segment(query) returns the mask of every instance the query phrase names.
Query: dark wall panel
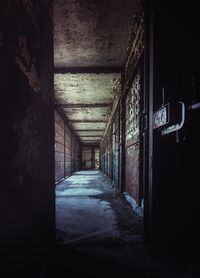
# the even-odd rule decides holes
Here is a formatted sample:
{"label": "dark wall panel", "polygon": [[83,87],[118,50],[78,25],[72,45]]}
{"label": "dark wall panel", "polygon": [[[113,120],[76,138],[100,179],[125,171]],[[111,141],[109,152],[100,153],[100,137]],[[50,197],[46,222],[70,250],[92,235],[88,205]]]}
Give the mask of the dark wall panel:
{"label": "dark wall panel", "polygon": [[[39,275],[38,263],[42,265],[45,261],[53,244],[55,223],[54,214],[54,140],[54,114],[52,102],[53,96],[53,46],[52,1],[37,0],[37,4],[32,0],[28,1],[1,1],[0,16],[0,54],[1,102],[1,125],[3,132],[1,138],[3,147],[1,157],[3,163],[1,170],[1,213],[1,257],[1,275],[5,265],[6,271],[1,277],[9,277],[18,276],[17,268],[20,272],[20,276],[26,277],[22,274],[24,265],[29,265],[30,269],[35,271],[35,277]],[[8,274],[13,271],[13,275]]]}
{"label": "dark wall panel", "polygon": [[[199,197],[200,193],[199,180],[199,163],[200,149],[199,145],[200,139],[199,130],[200,110],[191,105],[200,102],[200,55],[199,51],[200,45],[199,39],[197,35],[199,26],[199,18],[197,4],[195,1],[190,6],[183,2],[180,10],[180,2],[167,1],[162,3],[155,1],[153,19],[154,17],[154,27],[152,39],[154,47],[154,55],[153,65],[155,70],[154,74],[153,87],[154,112],[162,106],[163,100],[160,93],[164,87],[165,97],[165,103],[170,103],[170,122],[163,129],[177,124],[181,122],[181,105],[177,102],[182,101],[185,105],[185,122],[182,128],[177,132],[172,132],[168,134],[162,134],[160,129],[153,130],[153,196],[151,201],[153,205],[152,209],[154,213],[152,217],[153,229],[153,241],[159,247],[165,248],[179,255],[188,257],[190,260],[194,255],[199,256],[200,240],[200,227],[198,221],[200,217],[200,206]],[[189,21],[187,15],[191,15]]]}

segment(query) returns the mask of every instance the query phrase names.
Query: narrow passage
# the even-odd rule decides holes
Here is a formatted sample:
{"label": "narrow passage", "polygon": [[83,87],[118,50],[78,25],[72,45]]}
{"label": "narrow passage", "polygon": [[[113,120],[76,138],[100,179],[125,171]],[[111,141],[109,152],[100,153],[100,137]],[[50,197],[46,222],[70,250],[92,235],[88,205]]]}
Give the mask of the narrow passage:
{"label": "narrow passage", "polygon": [[129,274],[136,278],[149,277],[156,278],[161,277],[172,278],[179,277],[183,278],[196,277],[184,270],[180,270],[176,263],[170,259],[161,257],[158,253],[153,255],[148,251],[143,242],[143,221],[142,217],[136,214],[124,196],[115,188],[101,171],[91,171],[87,170],[78,172],[56,185],[56,224],[57,244],[54,256],[44,270],[41,277],[45,278],[54,277],[74,277],[74,275],[85,275],[88,277],[113,277],[109,275],[122,275]]}
{"label": "narrow passage", "polygon": [[83,240],[97,240],[108,239],[117,240],[121,239],[125,240],[142,241],[142,218],[135,215],[131,207],[111,184],[101,171],[80,171],[75,174],[58,185],[56,191],[56,216],[57,222],[56,224],[58,237],[66,244],[73,243],[77,243]]}

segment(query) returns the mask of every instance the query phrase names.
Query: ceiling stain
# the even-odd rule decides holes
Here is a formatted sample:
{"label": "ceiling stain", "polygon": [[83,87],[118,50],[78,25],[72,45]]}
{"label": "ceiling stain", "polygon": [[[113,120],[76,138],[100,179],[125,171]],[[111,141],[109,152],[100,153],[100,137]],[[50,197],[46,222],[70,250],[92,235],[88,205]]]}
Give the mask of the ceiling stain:
{"label": "ceiling stain", "polygon": [[[83,144],[100,143],[110,115],[113,103],[120,91],[121,87],[121,73],[116,70],[109,72],[110,68],[123,68],[128,57],[127,48],[130,36],[130,24],[134,12],[140,0],[68,0],[54,0],[54,65],[55,69],[64,69],[64,72],[55,71],[55,103],[65,114],[72,128],[73,128]],[[86,72],[79,72],[73,73],[67,72],[67,69],[86,69]],[[101,68],[109,69],[102,72],[97,71]]]}

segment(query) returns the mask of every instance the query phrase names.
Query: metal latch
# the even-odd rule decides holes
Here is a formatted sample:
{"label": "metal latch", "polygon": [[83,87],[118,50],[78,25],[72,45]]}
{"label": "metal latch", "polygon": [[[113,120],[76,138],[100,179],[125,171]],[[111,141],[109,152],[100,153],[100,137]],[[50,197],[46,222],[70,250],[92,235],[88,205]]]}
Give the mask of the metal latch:
{"label": "metal latch", "polygon": [[181,129],[183,126],[185,122],[185,104],[181,101],[182,102],[178,102],[181,106],[181,119],[180,123],[175,124],[166,128],[162,130],[162,135],[165,135],[170,133],[175,132]]}

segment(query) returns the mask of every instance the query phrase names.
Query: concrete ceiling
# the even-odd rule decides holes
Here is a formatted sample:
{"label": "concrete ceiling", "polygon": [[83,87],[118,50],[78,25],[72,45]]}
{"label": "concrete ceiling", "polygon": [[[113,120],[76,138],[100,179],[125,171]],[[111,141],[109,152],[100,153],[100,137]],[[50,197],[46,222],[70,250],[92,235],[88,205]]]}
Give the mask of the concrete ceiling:
{"label": "concrete ceiling", "polygon": [[[83,143],[95,142],[99,144],[100,142],[109,117],[113,101],[119,85],[120,75],[119,73],[109,73],[105,74],[89,73],[81,73],[74,74],[66,73],[64,74],[55,74],[54,82],[55,84],[55,98],[56,104],[65,114],[70,124],[80,138]],[[82,129],[84,132],[80,133]]]}
{"label": "concrete ceiling", "polygon": [[83,144],[95,143],[99,145],[111,111],[113,101],[120,84],[120,72],[125,62],[129,35],[129,26],[135,5],[138,1],[128,0],[54,0],[54,56],[55,78],[55,100],[56,106],[64,112],[68,120],[69,124],[75,131]]}

